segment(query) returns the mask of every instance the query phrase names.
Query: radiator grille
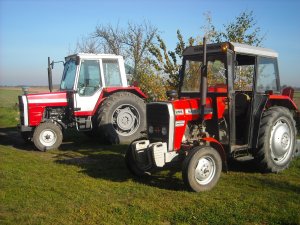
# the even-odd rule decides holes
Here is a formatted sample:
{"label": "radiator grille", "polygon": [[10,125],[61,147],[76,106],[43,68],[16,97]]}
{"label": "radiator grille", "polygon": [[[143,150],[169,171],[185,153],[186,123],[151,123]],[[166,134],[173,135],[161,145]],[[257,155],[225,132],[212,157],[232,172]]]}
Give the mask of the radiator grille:
{"label": "radiator grille", "polygon": [[24,125],[24,104],[22,98],[22,96],[18,96],[19,105],[20,119],[20,124],[23,125]]}

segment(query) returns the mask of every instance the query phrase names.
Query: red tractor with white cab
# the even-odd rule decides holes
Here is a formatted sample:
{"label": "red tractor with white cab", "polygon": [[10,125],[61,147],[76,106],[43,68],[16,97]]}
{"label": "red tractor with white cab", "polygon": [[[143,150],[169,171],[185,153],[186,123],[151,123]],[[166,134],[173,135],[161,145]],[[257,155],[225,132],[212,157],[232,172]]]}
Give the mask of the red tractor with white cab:
{"label": "red tractor with white cab", "polygon": [[161,168],[169,163],[178,161],[182,163],[182,176],[185,183],[190,189],[197,192],[209,190],[215,186],[220,177],[222,169],[226,170],[229,159],[252,155],[257,165],[263,172],[280,172],[288,167],[296,151],[296,143],[297,125],[299,128],[299,111],[293,100],[293,88],[287,88],[280,91],[279,71],[277,61],[278,54],[273,50],[236,43],[229,42],[213,44],[206,44],[205,38],[202,46],[193,46],[186,48],[183,54],[183,61],[180,73],[180,91],[168,91],[168,101],[153,102],[146,105],[147,128],[147,138],[133,141],[125,154],[125,162],[130,172],[137,176],[143,176],[148,174],[156,168]]}
{"label": "red tractor with white cab", "polygon": [[145,105],[144,99],[147,97],[139,88],[128,86],[125,70],[125,65],[122,56],[102,54],[88,54],[80,53],[69,56],[65,58],[63,73],[59,91],[52,93],[52,70],[55,62],[50,63],[50,58],[48,58],[48,63],[49,93],[31,94],[25,93],[19,97],[20,115],[21,124],[19,126],[23,138],[27,141],[33,141],[36,147],[42,151],[58,148],[62,142],[63,132],[69,128],[73,128],[91,135],[98,134],[100,139],[104,139],[111,143],[130,143],[131,141],[140,137],[142,131],[146,130]]}

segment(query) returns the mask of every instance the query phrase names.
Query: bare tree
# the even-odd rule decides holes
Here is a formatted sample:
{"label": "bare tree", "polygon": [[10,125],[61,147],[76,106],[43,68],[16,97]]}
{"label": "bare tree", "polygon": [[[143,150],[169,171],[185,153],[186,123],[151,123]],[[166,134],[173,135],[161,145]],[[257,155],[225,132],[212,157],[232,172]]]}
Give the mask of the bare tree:
{"label": "bare tree", "polygon": [[139,69],[144,62],[147,54],[149,54],[149,48],[154,38],[158,31],[155,27],[148,23],[145,22],[140,24],[128,23],[127,29],[121,29],[118,24],[115,28],[111,25],[101,25],[97,26],[95,31],[91,37],[96,38],[102,49],[104,53],[110,53],[120,55],[122,55],[126,58],[127,62],[131,64],[133,68],[133,77],[138,80],[139,76]]}
{"label": "bare tree", "polygon": [[83,36],[80,41],[77,41],[77,44],[75,49],[74,52],[92,53],[98,53],[102,51],[101,46],[95,38],[91,37],[85,37]]}
{"label": "bare tree", "polygon": [[96,39],[102,47],[103,52],[105,53],[109,53],[119,55],[124,55],[124,40],[123,42],[124,36],[124,31],[118,27],[120,26],[118,24],[115,28],[110,24],[105,26],[103,25],[99,25],[97,26],[95,31],[92,35],[92,37]]}
{"label": "bare tree", "polygon": [[134,70],[134,74],[133,74],[138,80],[139,75],[139,71],[142,66],[143,65],[147,55],[149,54],[149,49],[158,30],[150,24],[149,23],[137,24],[128,23],[128,27],[126,31],[123,35],[123,42],[126,46],[125,50],[132,62]]}

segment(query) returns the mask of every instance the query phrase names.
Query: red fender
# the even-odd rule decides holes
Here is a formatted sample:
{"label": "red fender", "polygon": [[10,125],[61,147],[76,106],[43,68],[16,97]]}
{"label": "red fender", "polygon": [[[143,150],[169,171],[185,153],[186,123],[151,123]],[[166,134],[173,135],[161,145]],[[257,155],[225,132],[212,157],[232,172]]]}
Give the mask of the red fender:
{"label": "red fender", "polygon": [[223,162],[225,163],[227,162],[226,155],[225,151],[221,143],[214,138],[210,137],[205,137],[207,138],[202,138],[202,140],[206,141],[204,142],[209,142],[211,146],[215,148],[219,153]]}

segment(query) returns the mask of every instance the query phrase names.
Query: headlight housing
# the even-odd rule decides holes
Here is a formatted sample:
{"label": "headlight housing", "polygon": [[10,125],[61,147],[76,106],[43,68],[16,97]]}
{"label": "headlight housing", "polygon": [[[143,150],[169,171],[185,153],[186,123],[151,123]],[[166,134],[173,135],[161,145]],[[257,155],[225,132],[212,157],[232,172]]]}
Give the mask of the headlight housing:
{"label": "headlight housing", "polygon": [[162,131],[161,129],[162,135],[167,135],[167,128],[166,127],[162,127]]}
{"label": "headlight housing", "polygon": [[154,127],[150,125],[148,128],[148,132],[151,134],[152,134],[154,130],[153,128]]}

